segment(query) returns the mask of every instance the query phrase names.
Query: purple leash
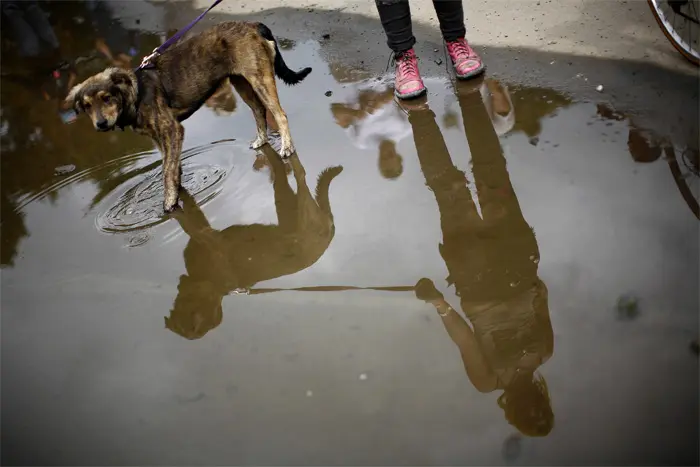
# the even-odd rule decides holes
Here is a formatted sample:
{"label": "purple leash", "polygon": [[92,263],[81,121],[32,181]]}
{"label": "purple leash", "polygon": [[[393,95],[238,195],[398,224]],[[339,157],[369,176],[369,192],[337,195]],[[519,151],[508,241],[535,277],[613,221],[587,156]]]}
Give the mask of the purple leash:
{"label": "purple leash", "polygon": [[212,5],[184,28],[179,31],[160,46],[154,49],[152,53],[143,59],[137,70],[143,69],[151,65],[150,61],[154,58],[162,54],[169,47],[182,38],[182,36],[198,23],[207,13],[224,0],[215,0]]}

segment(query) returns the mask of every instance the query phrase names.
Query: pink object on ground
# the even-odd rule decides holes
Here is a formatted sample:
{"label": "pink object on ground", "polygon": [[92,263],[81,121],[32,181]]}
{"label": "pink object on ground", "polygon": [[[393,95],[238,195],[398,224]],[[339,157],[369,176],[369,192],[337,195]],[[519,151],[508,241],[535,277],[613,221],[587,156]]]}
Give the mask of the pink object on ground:
{"label": "pink object on ground", "polygon": [[397,54],[395,58],[395,95],[400,99],[407,99],[417,97],[426,92],[426,88],[419,73],[416,54],[412,48],[400,54]]}
{"label": "pink object on ground", "polygon": [[464,38],[454,41],[446,42],[447,49],[455,70],[457,77],[461,79],[467,79],[478,75],[484,72],[485,68],[481,58],[470,46]]}

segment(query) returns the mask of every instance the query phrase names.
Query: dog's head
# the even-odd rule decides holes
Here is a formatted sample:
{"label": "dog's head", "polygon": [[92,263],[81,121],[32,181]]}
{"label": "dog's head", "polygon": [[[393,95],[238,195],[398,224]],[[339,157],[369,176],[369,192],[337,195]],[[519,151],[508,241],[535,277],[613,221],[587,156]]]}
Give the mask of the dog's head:
{"label": "dog's head", "polygon": [[178,287],[178,292],[169,316],[164,318],[166,328],[179,335],[189,340],[199,339],[221,324],[223,318],[222,307],[222,300],[225,293],[221,293],[215,284],[206,279],[194,278],[187,275],[181,275]]}
{"label": "dog's head", "polygon": [[101,131],[113,130],[123,112],[133,110],[138,90],[136,77],[132,71],[120,68],[108,68],[102,72],[94,75],[72,88],[65,101],[66,106],[72,107],[77,114],[84,112],[89,115],[96,130]]}

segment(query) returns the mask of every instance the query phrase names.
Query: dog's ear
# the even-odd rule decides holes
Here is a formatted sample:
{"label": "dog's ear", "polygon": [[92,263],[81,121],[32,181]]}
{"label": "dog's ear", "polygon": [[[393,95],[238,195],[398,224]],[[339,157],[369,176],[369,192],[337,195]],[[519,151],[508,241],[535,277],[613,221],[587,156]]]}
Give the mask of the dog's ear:
{"label": "dog's ear", "polygon": [[73,108],[77,115],[83,111],[82,103],[84,87],[84,83],[80,83],[72,88],[64,100],[64,108]]}
{"label": "dog's ear", "polygon": [[134,85],[133,80],[131,73],[128,70],[119,68],[111,68],[109,71],[109,77],[113,84],[116,86],[128,88]]}

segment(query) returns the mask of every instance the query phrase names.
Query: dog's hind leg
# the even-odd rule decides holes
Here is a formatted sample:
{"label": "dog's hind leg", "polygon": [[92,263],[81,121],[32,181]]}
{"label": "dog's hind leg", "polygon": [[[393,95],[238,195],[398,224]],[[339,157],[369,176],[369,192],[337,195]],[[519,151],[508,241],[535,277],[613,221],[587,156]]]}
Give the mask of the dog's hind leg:
{"label": "dog's hind leg", "polygon": [[276,122],[279,130],[281,141],[281,148],[280,155],[285,158],[291,156],[295,151],[291,138],[286,114],[280,104],[274,76],[269,71],[255,73],[245,76],[266,109],[270,111]]}
{"label": "dog's hind leg", "polygon": [[230,81],[240,96],[253,111],[257,129],[257,137],[251,142],[250,147],[256,150],[267,143],[267,123],[265,113],[265,107],[256,94],[251,85],[246,79],[240,76],[231,76]]}

